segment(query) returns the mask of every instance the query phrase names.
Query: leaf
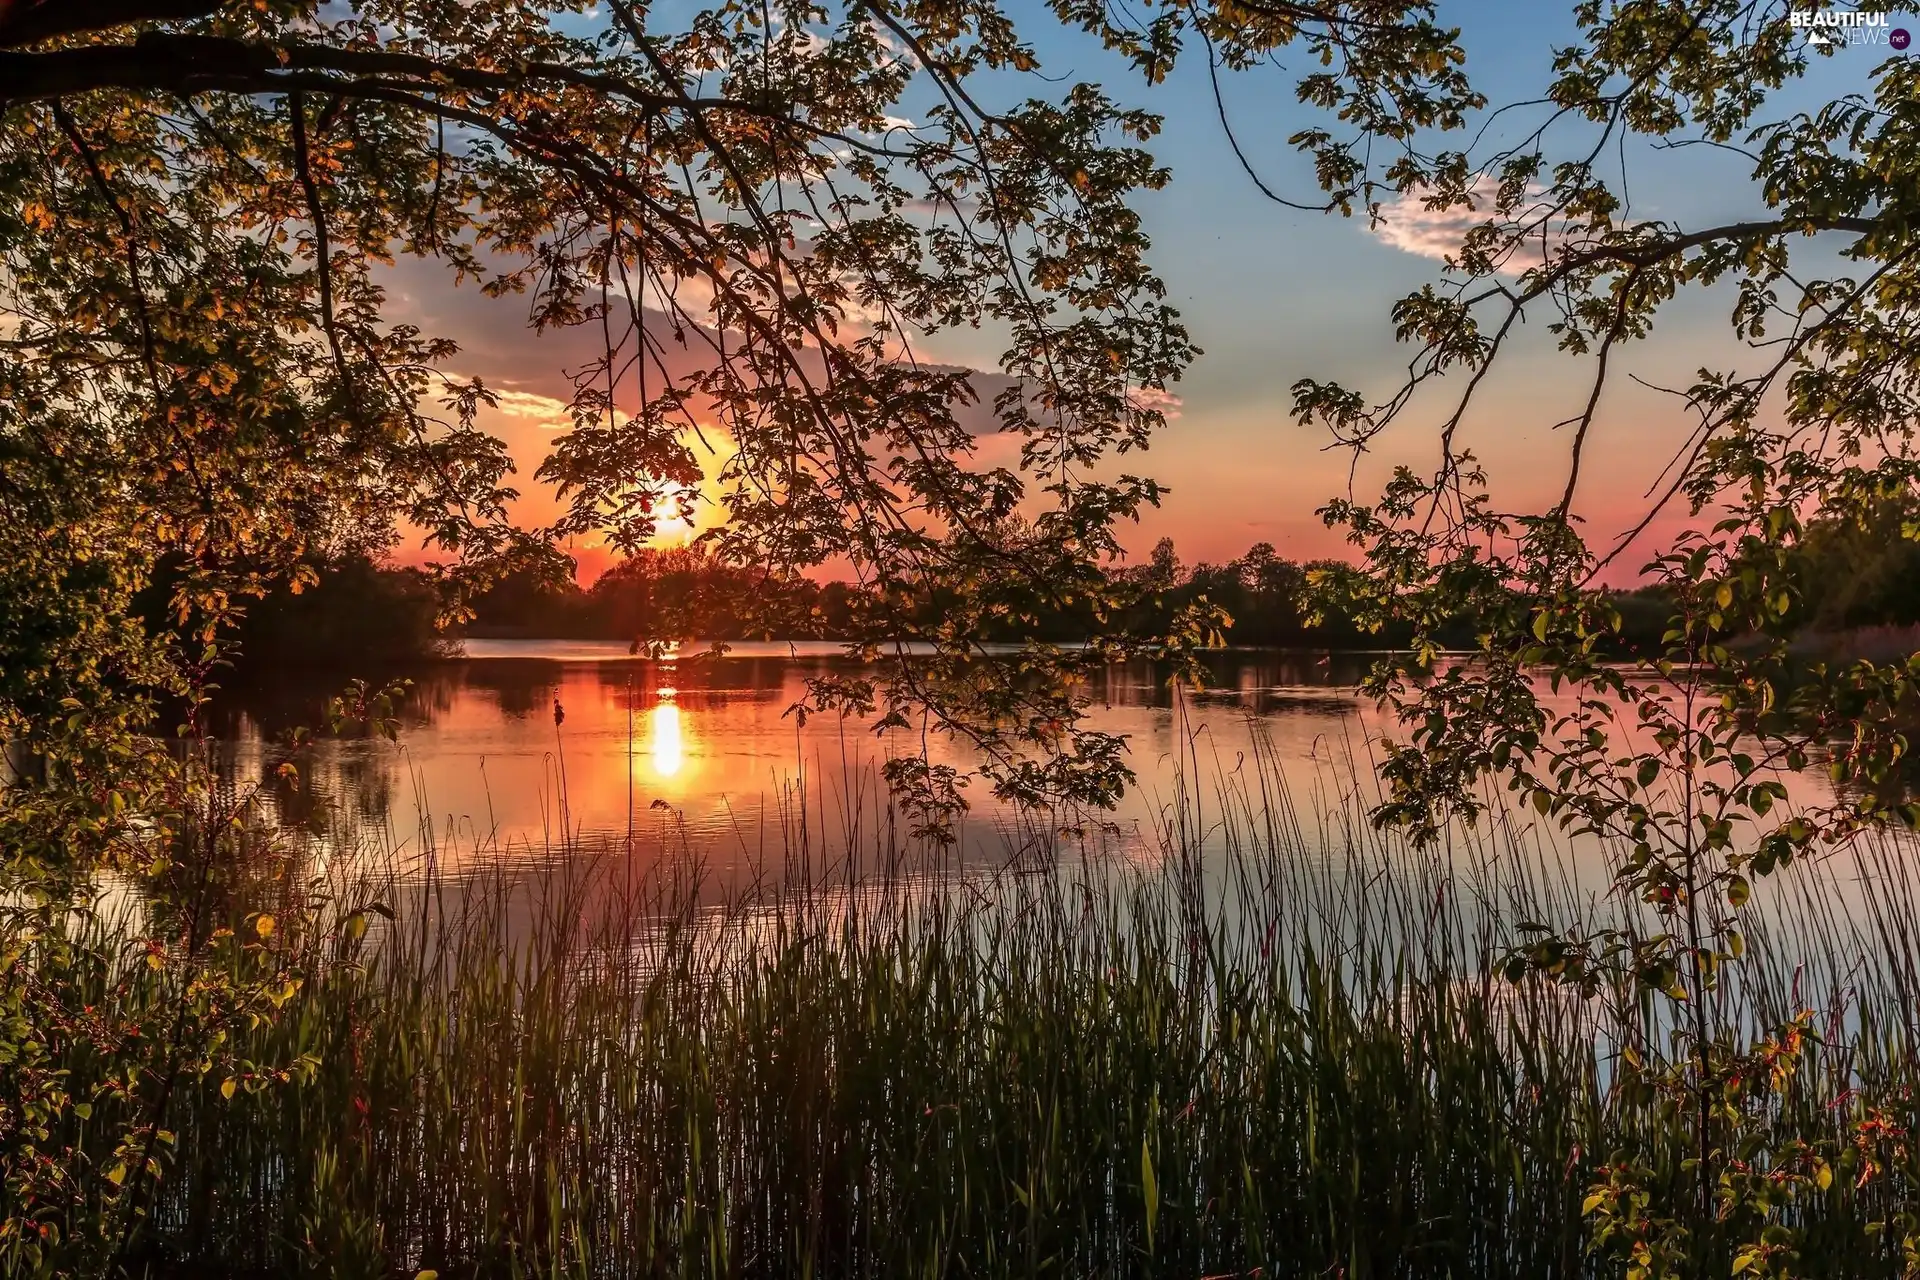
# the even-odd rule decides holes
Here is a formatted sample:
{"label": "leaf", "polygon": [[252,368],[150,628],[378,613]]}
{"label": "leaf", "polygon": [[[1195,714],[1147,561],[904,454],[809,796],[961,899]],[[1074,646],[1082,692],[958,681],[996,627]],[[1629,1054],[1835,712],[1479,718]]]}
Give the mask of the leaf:
{"label": "leaf", "polygon": [[1142,1146],[1142,1189],[1145,1206],[1148,1250],[1152,1251],[1159,1199],[1151,1155],[1147,1139],[1143,1135]]}
{"label": "leaf", "polygon": [[1735,874],[1729,877],[1727,885],[1727,897],[1730,905],[1736,908],[1743,906],[1750,898],[1751,888],[1750,883],[1743,875]]}
{"label": "leaf", "polygon": [[237,1085],[234,1078],[229,1077],[220,1084],[220,1092],[222,1097],[229,1100],[235,1095]]}
{"label": "leaf", "polygon": [[269,913],[261,913],[256,919],[254,925],[256,934],[262,939],[268,938],[273,934],[277,923],[274,916]]}

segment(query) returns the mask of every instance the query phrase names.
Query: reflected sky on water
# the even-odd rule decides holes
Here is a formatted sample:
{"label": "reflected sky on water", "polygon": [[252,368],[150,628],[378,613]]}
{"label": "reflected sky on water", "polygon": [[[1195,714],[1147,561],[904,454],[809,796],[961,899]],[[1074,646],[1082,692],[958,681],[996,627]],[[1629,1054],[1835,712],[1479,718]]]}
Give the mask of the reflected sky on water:
{"label": "reflected sky on water", "polygon": [[[976,780],[950,848],[912,837],[913,818],[890,803],[880,769],[889,757],[927,751],[935,765],[973,766],[965,747],[938,733],[896,729],[877,734],[860,718],[791,715],[810,676],[859,673],[835,644],[739,644],[723,657],[632,658],[621,643],[582,641],[468,641],[466,657],[419,670],[401,712],[398,739],[318,737],[300,762],[306,782],[296,789],[272,780],[289,729],[320,724],[338,680],[293,679],[228,697],[220,728],[235,776],[265,779],[283,820],[304,825],[336,846],[374,847],[448,867],[471,861],[570,861],[610,852],[639,867],[694,854],[713,872],[795,867],[817,876],[853,852],[861,871],[1022,867],[1066,854],[1153,860],[1170,844],[1212,854],[1238,839],[1312,853],[1365,838],[1365,811],[1381,798],[1373,772],[1387,718],[1355,691],[1371,656],[1235,649],[1207,654],[1208,687],[1177,687],[1150,663],[1111,666],[1090,690],[1089,727],[1124,737],[1137,780],[1113,812],[1022,813],[998,802]],[[1581,880],[1596,890],[1605,884],[1604,860],[1572,845]],[[1531,808],[1516,820],[1534,830]]]}
{"label": "reflected sky on water", "polygon": [[[1148,663],[1111,667],[1091,691],[1090,727],[1125,737],[1137,781],[1113,812],[1025,814],[998,803],[977,783],[950,847],[911,837],[912,819],[891,805],[879,770],[889,756],[927,750],[934,763],[970,767],[967,752],[947,738],[894,729],[879,735],[857,718],[789,715],[811,675],[858,673],[834,646],[740,645],[722,659],[634,659],[618,643],[470,641],[468,657],[420,670],[401,712],[398,739],[322,736],[298,759],[305,779],[297,789],[275,779],[289,729],[320,724],[339,680],[293,680],[227,696],[218,724],[233,776],[261,780],[282,820],[305,827],[325,863],[344,851],[373,852],[404,876],[428,866],[481,884],[496,870],[528,887],[523,913],[578,884],[699,865],[704,893],[886,874],[1017,876],[1111,860],[1151,867],[1172,847],[1194,850],[1220,874],[1228,850],[1359,873],[1372,896],[1387,865],[1416,879],[1435,863],[1369,828],[1365,812],[1381,798],[1373,773],[1387,719],[1354,691],[1371,657],[1266,651],[1209,653],[1209,687],[1179,688]],[[1556,914],[1570,918],[1607,894],[1610,861],[1592,840],[1567,837],[1529,807],[1508,809],[1500,826],[1455,834],[1433,855],[1480,884],[1542,870],[1566,897]],[[1820,871],[1824,909],[1864,919],[1878,879],[1844,857]],[[1817,774],[1799,781],[1830,794]]]}
{"label": "reflected sky on water", "polygon": [[[307,764],[312,786],[279,795],[284,814],[296,820],[382,824],[406,847],[549,853],[567,844],[634,846],[647,851],[682,843],[719,862],[774,858],[801,842],[817,852],[858,835],[860,844],[905,846],[908,817],[890,810],[877,771],[889,756],[928,750],[935,763],[969,767],[965,748],[940,735],[894,730],[877,735],[857,718],[791,715],[809,676],[857,671],[833,645],[740,644],[723,658],[633,659],[619,643],[472,640],[466,658],[415,672],[396,744],[375,738],[318,741]],[[1138,782],[1115,813],[1020,816],[974,785],[953,857],[1009,859],[1068,838],[1122,850],[1149,847],[1175,796],[1177,756],[1204,777],[1235,775],[1257,791],[1253,755],[1268,751],[1292,789],[1323,792],[1327,802],[1353,783],[1349,762],[1365,760],[1379,715],[1351,692],[1369,660],[1357,655],[1231,651],[1209,655],[1210,688],[1177,690],[1148,663],[1116,666],[1092,690],[1091,728],[1125,736]],[[320,723],[331,684],[308,679],[232,695],[221,729],[242,775],[266,776],[288,729]]]}

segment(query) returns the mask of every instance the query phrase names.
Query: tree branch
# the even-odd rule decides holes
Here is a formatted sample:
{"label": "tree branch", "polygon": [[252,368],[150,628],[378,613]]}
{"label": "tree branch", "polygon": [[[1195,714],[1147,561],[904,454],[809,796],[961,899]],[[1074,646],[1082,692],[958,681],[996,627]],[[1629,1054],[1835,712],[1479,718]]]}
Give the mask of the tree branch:
{"label": "tree branch", "polygon": [[100,89],[265,92],[281,91],[288,73],[303,70],[366,76],[403,77],[419,81],[422,92],[442,91],[446,86],[477,92],[510,92],[545,83],[594,90],[655,111],[684,107],[695,110],[722,110],[792,121],[792,103],[689,97],[646,89],[623,78],[548,61],[532,61],[512,73],[487,70],[413,54],[309,44],[266,45],[231,38],[151,32],[143,34],[130,44],[103,44],[30,53],[0,51],[0,108]]}
{"label": "tree branch", "polygon": [[306,117],[304,92],[296,91],[288,99],[295,170],[309,208],[314,231],[320,315],[320,321],[341,379],[343,393],[351,392],[351,381],[335,324],[330,240],[321,195],[312,174]]}
{"label": "tree branch", "polygon": [[0,49],[16,48],[51,38],[110,29],[144,22],[175,21],[209,16],[219,9],[223,0],[0,0]]}
{"label": "tree branch", "polygon": [[142,340],[143,360],[148,375],[157,395],[159,390],[156,343],[142,278],[134,228],[131,218],[115,196],[97,159],[69,114],[56,101],[53,111],[56,122],[81,158],[92,183],[115,217],[122,231],[122,248],[128,268],[135,313]]}

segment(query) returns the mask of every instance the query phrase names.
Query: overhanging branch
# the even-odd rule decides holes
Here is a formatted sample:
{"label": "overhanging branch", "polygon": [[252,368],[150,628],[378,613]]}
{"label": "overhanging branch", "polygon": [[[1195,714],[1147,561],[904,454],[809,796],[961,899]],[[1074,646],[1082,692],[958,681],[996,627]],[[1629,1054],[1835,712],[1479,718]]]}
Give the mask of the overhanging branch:
{"label": "overhanging branch", "polygon": [[0,49],[11,49],[58,37],[117,28],[146,22],[177,21],[209,16],[218,10],[223,0],[0,0]]}
{"label": "overhanging branch", "polygon": [[0,108],[99,90],[287,92],[291,73],[302,71],[417,81],[420,92],[437,93],[449,88],[480,93],[498,93],[535,88],[578,88],[614,96],[636,107],[658,111],[680,108],[738,112],[796,122],[791,104],[724,98],[704,98],[653,90],[620,77],[547,61],[532,61],[512,72],[492,71],[417,55],[370,48],[343,48],[303,43],[272,45],[221,37],[146,32],[130,44],[103,44],[30,53],[0,50]]}

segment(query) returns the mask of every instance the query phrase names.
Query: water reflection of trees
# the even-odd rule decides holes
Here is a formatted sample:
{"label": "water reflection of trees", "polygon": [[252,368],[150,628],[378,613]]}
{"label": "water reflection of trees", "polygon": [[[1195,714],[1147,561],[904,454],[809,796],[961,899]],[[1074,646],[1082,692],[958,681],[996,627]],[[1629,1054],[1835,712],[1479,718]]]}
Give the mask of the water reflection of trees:
{"label": "water reflection of trees", "polygon": [[[215,707],[224,765],[230,775],[258,780],[266,803],[282,823],[315,835],[408,821],[424,799],[413,794],[414,771],[406,761],[409,733],[457,722],[463,733],[479,733],[483,756],[494,751],[494,739],[551,747],[550,717],[556,699],[574,709],[566,733],[596,724],[587,704],[600,704],[598,731],[620,733],[621,708],[629,711],[640,767],[657,779],[678,775],[691,744],[778,717],[800,694],[807,677],[858,672],[858,665],[838,656],[741,656],[716,659],[685,657],[587,662],[540,658],[478,658],[418,669],[401,709],[400,746],[378,739],[330,740],[323,731],[326,702],[339,691],[328,679],[290,672],[280,684],[236,690]],[[1205,655],[1206,687],[1174,689],[1167,668],[1143,661],[1113,666],[1088,683],[1084,693],[1096,707],[1170,709],[1178,699],[1249,715],[1342,715],[1354,705],[1345,692],[1362,676],[1369,660],[1365,655],[1228,651]],[[286,745],[293,728],[319,729],[312,745],[297,751]],[[296,765],[297,776],[283,778],[275,772],[283,762]],[[727,705],[743,708],[739,720],[720,714]]]}
{"label": "water reflection of trees", "polygon": [[[484,658],[438,664],[416,670],[400,710],[401,730],[436,726],[466,697],[480,695],[506,719],[546,718],[570,679],[586,679],[612,701],[624,702],[630,690],[637,709],[653,706],[663,688],[674,689],[682,706],[696,707],[714,699],[772,704],[790,697],[806,677],[855,671],[859,664],[836,657],[794,658],[756,655],[713,659],[698,656],[575,663],[539,658]],[[1257,715],[1289,709],[1336,711],[1350,704],[1346,693],[1364,674],[1371,659],[1365,654],[1258,651],[1226,651],[1202,655],[1208,685],[1183,692],[1193,700],[1234,702]],[[280,680],[223,691],[213,706],[209,723],[215,737],[233,740],[279,741],[298,728],[323,729],[328,700],[340,692],[338,679],[288,671]],[[1113,666],[1089,684],[1087,694],[1097,705],[1171,708],[1174,696],[1167,668],[1145,660]]]}
{"label": "water reflection of trees", "polygon": [[790,683],[807,674],[819,674],[834,665],[830,660],[753,657],[744,658],[643,660],[594,664],[597,687],[610,694],[623,695],[630,687],[643,707],[657,700],[659,689],[672,688],[683,701],[695,703],[716,696],[752,702],[771,702],[781,699]]}
{"label": "water reflection of trees", "polygon": [[[1183,687],[1182,696],[1193,701],[1233,704],[1255,715],[1291,710],[1336,714],[1350,708],[1352,699],[1345,691],[1358,684],[1371,660],[1367,655],[1226,651],[1201,655],[1208,682],[1201,688]],[[1171,708],[1176,698],[1168,667],[1140,660],[1111,667],[1088,690],[1094,702],[1107,706]]]}
{"label": "water reflection of trees", "polygon": [[[340,677],[293,668],[271,681],[250,681],[217,690],[204,715],[210,733],[218,739],[278,741],[301,729],[322,733],[327,727],[328,703],[343,692],[346,681]],[[453,709],[466,678],[461,664],[449,663],[416,669],[406,677],[411,686],[397,708],[402,728],[432,726]],[[378,686],[383,680],[374,677],[368,683]]]}

